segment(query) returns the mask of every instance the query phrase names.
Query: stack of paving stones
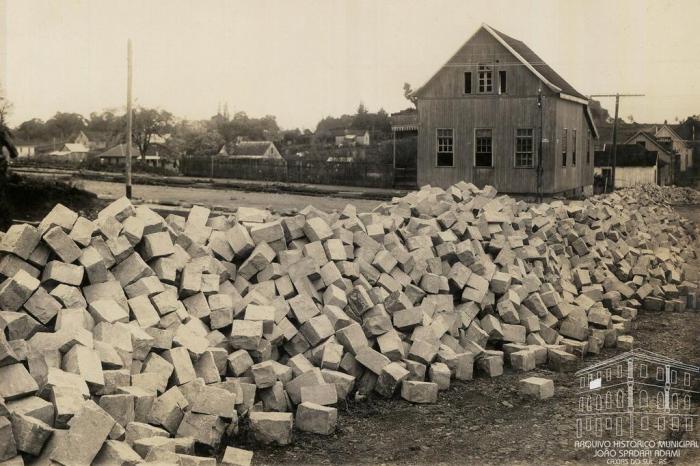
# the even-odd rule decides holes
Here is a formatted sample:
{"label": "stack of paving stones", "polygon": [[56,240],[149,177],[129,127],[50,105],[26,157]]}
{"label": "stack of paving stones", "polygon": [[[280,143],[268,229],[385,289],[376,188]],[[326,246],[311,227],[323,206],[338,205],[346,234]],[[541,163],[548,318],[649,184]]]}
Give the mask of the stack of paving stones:
{"label": "stack of paving stones", "polygon": [[[38,226],[15,224],[1,237],[0,252],[0,460],[13,464],[133,464],[144,462],[190,465],[210,464],[247,465],[254,453],[236,446],[258,444],[291,444],[295,430],[325,435],[335,433],[338,403],[351,397],[400,397],[412,403],[431,403],[455,380],[469,380],[478,374],[494,378],[505,370],[528,371],[539,367],[567,371],[583,356],[609,346],[632,347],[631,324],[640,308],[663,313],[696,307],[698,272],[687,263],[694,258],[696,231],[664,204],[641,204],[639,191],[624,191],[586,201],[531,205],[464,182],[445,190],[427,187],[377,207],[371,213],[357,213],[352,205],[331,214],[307,206],[295,216],[279,217],[265,210],[239,207],[233,216],[212,216],[208,208],[193,206],[187,217],[170,215],[165,218],[122,197],[90,220],[58,204]],[[554,392],[550,381],[533,378],[522,381],[522,392],[545,399]]]}

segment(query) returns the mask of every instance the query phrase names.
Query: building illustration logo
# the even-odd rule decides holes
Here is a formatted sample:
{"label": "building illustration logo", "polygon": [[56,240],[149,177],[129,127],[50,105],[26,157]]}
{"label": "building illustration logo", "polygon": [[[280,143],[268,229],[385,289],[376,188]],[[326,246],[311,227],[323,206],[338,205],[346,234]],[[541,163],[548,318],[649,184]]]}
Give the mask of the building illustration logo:
{"label": "building illustration logo", "polygon": [[578,394],[576,416],[576,435],[578,439],[613,438],[635,438],[652,434],[652,429],[659,432],[676,431],[691,431],[698,428],[698,415],[693,413],[693,398],[699,394],[696,380],[700,372],[700,368],[664,356],[640,349],[634,349],[576,372],[578,383]]}

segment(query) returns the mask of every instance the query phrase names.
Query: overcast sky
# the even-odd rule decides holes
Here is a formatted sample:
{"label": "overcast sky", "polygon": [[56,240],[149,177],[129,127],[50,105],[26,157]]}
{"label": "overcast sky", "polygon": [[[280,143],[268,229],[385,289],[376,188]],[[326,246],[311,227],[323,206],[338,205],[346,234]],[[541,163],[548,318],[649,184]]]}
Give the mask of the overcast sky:
{"label": "overcast sky", "polygon": [[[163,108],[186,118],[207,118],[216,113],[219,102],[227,102],[231,113],[244,110],[251,116],[276,115],[281,126],[314,128],[320,117],[354,112],[361,100],[372,112],[382,107],[390,112],[408,107],[401,88],[405,81],[419,88],[483,22],[526,43],[582,93],[641,92],[647,97],[624,100],[620,116],[634,115],[636,121],[658,122],[700,113],[700,35],[697,31],[700,3],[696,0],[577,1],[359,0],[192,1],[178,0],[5,0],[6,65],[3,69],[7,97],[14,103],[13,125],[34,117],[47,119],[57,111],[84,113],[124,106],[126,81],[126,39],[134,39],[134,93],[138,105]],[[612,100],[603,102],[612,111]]]}

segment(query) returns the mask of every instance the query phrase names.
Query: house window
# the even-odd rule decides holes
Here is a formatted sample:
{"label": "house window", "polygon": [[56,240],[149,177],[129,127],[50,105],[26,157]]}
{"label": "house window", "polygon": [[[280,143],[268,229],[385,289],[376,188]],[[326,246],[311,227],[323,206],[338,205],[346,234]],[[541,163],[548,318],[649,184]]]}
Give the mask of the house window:
{"label": "house window", "polygon": [[686,372],[685,374],[684,372],[684,385],[686,386],[690,386],[690,383],[691,379],[690,374]]}
{"label": "house window", "polygon": [[493,93],[493,85],[492,66],[488,65],[478,65],[479,91],[481,93]]}
{"label": "house window", "polygon": [[677,382],[677,372],[676,370],[672,370],[671,373],[671,382],[672,384],[676,384]]}
{"label": "house window", "polygon": [[[567,163],[568,141],[568,129],[564,129],[562,137],[562,167],[566,167]],[[620,375],[617,376],[620,377]]]}
{"label": "house window", "polygon": [[611,380],[611,368],[607,368],[606,371],[606,380]]}
{"label": "house window", "polygon": [[641,364],[640,367],[640,377],[645,378],[647,378],[648,374],[647,372],[647,368],[646,364]]}
{"label": "house window", "polygon": [[577,138],[577,130],[573,128],[572,133],[572,166],[576,166],[576,158]]}
{"label": "house window", "polygon": [[477,129],[475,132],[475,167],[492,167],[492,129]]}
{"label": "house window", "polygon": [[663,381],[664,379],[664,372],[663,367],[657,367],[657,371],[656,378],[657,381]]}
{"label": "house window", "polygon": [[611,430],[612,428],[612,418],[610,417],[606,417],[605,424],[606,430]]}
{"label": "house window", "polygon": [[534,129],[516,129],[516,141],[515,164],[515,168],[534,168]]}
{"label": "house window", "polygon": [[664,395],[662,392],[658,392],[657,395],[657,408],[664,408],[665,406],[665,400]]}
{"label": "house window", "polygon": [[453,129],[449,128],[450,129],[437,129],[437,158],[436,163],[438,167],[452,167],[454,160],[453,137]]}
{"label": "house window", "polygon": [[464,93],[467,94],[471,94],[472,92],[472,73],[470,72],[465,72],[464,75]]}
{"label": "house window", "polygon": [[664,430],[665,430],[665,417],[663,416],[659,416],[657,419],[657,428],[659,431]]}
{"label": "house window", "polygon": [[505,70],[501,70],[500,72],[499,70],[499,92],[504,95],[507,91],[507,77],[506,72]]}
{"label": "house window", "polygon": [[644,390],[640,390],[639,395],[639,407],[648,407],[648,395],[646,391]]}
{"label": "house window", "polygon": [[584,377],[580,377],[580,388],[585,388],[586,384],[585,379]]}
{"label": "house window", "polygon": [[693,431],[693,418],[689,417],[687,417],[686,419],[685,417],[686,427],[686,431]]}
{"label": "house window", "polygon": [[644,430],[648,430],[649,426],[649,421],[648,416],[643,416],[641,419],[641,429]]}
{"label": "house window", "polygon": [[591,145],[591,135],[589,130],[588,133],[587,141],[586,156],[586,161],[587,165],[590,165]]}

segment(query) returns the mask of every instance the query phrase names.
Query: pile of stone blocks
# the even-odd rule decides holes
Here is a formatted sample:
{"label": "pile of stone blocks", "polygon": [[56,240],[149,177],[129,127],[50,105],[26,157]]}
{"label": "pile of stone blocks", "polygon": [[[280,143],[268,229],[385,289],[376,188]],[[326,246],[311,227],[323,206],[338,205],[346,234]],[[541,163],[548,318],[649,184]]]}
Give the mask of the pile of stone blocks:
{"label": "pile of stone blocks", "polygon": [[[218,454],[225,464],[249,464],[253,453],[230,446],[244,432],[262,443],[284,445],[294,442],[294,429],[328,436],[336,430],[339,403],[351,397],[400,397],[412,403],[433,403],[455,381],[502,374],[505,367],[524,372],[540,366],[558,371],[571,370],[579,359],[606,346],[632,346],[631,323],[642,306],[662,313],[697,307],[697,270],[690,266],[697,232],[664,204],[640,202],[634,190],[570,203],[529,204],[460,182],[447,190],[426,187],[361,214],[351,205],[332,214],[308,206],[293,216],[279,216],[266,210],[239,207],[233,216],[216,216],[204,207],[194,206],[186,216],[162,216],[123,197],[102,210],[96,219],[85,218],[59,204],[37,225],[12,225],[0,243],[0,461],[18,458],[64,464],[160,462],[174,464],[210,464]],[[535,383],[527,392],[545,399],[549,392]]]}

